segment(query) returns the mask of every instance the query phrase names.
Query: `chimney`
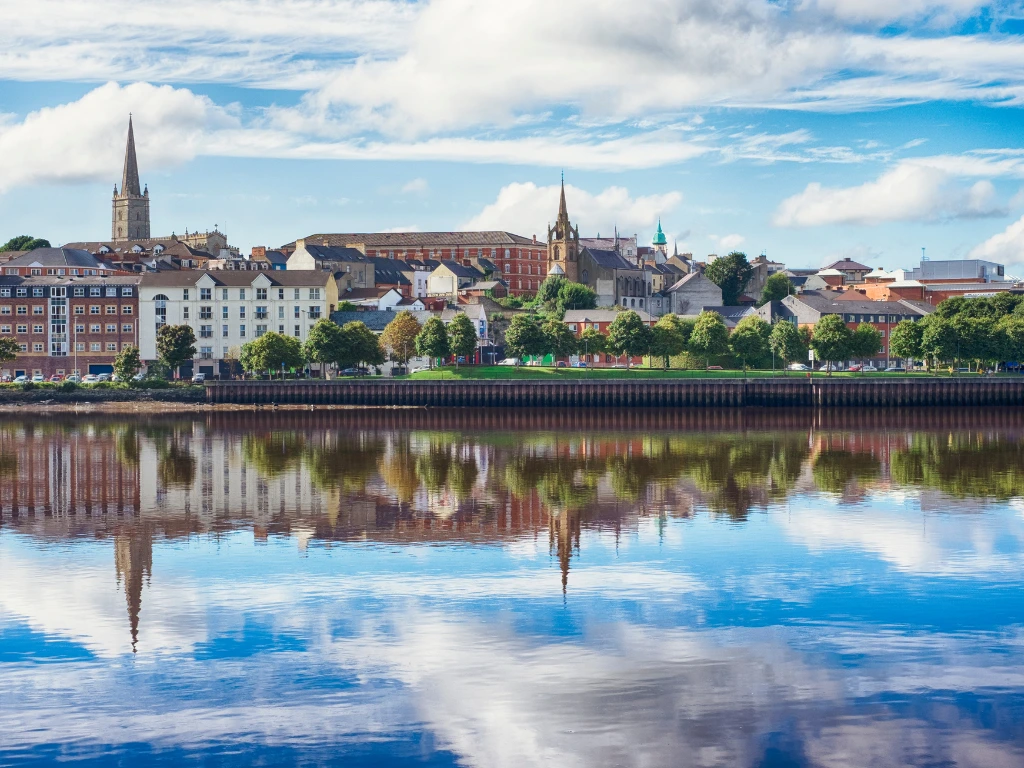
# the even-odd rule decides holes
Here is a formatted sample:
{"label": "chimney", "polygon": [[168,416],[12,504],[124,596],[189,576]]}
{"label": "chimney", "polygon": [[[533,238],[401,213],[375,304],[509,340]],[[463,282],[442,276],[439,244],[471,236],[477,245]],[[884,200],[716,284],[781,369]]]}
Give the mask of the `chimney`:
{"label": "chimney", "polygon": [[537,242],[537,237],[535,233],[532,237],[533,243],[536,244]]}
{"label": "chimney", "polygon": [[305,238],[300,238],[295,241],[295,246],[296,250],[303,249],[305,248]]}

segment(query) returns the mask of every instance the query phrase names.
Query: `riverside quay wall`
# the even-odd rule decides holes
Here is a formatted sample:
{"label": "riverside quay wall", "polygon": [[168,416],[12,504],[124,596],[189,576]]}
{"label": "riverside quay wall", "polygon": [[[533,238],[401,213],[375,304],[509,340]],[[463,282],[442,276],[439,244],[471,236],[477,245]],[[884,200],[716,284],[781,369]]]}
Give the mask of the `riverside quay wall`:
{"label": "riverside quay wall", "polygon": [[1024,377],[1017,379],[924,378],[902,379],[670,379],[539,381],[504,381],[482,380],[425,381],[363,380],[272,382],[267,381],[213,382],[207,385],[206,394],[208,403],[255,404],[288,404],[377,406],[511,408],[672,407],[819,407],[1024,406]]}

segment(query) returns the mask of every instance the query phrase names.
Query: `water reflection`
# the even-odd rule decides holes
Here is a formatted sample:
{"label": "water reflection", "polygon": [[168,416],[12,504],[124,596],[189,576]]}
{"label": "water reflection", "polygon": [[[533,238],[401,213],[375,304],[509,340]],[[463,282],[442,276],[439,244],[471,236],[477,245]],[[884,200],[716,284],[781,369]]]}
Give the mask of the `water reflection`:
{"label": "water reflection", "polygon": [[257,412],[173,417],[38,417],[0,422],[0,689],[6,691],[0,713],[0,763],[96,762],[112,751],[128,762],[249,764],[618,765],[1019,765],[1024,757],[1024,604],[1019,600],[1024,562],[1024,414],[690,412],[686,413]]}

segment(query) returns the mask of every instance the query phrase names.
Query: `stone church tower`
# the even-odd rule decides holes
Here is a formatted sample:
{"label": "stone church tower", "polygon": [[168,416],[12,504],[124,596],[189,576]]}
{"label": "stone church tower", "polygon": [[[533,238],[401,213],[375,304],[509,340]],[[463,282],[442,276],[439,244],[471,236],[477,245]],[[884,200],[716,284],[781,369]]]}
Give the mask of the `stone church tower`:
{"label": "stone church tower", "polygon": [[132,122],[130,116],[122,182],[120,192],[115,184],[112,205],[112,241],[142,240],[151,238],[148,187],[144,190],[140,189],[139,176]]}
{"label": "stone church tower", "polygon": [[554,268],[559,267],[567,279],[573,282],[579,282],[579,235],[578,228],[573,228],[569,219],[566,202],[563,175],[558,217],[554,227],[548,226],[548,274],[559,271]]}

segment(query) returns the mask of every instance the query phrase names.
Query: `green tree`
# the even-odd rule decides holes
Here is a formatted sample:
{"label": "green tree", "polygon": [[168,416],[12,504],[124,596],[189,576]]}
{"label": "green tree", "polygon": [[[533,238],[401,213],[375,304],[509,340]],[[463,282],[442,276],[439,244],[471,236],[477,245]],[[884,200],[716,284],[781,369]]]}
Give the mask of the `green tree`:
{"label": "green tree", "polygon": [[383,347],[393,361],[406,365],[409,359],[416,351],[416,338],[422,330],[422,326],[412,313],[408,311],[401,311],[388,324],[381,335],[380,340]]}
{"label": "green tree", "polygon": [[[823,316],[815,326],[811,341],[811,345],[818,360],[828,363],[835,363],[850,357],[853,339],[853,332],[847,326],[841,315],[832,314]],[[828,369],[830,376],[832,366]]]}
{"label": "green tree", "polygon": [[340,351],[337,365],[345,367],[357,364],[379,366],[384,362],[385,356],[379,337],[361,321],[352,321],[342,326],[340,336]]}
{"label": "green tree", "polygon": [[705,360],[705,368],[708,367],[710,358],[718,355],[725,354],[728,350],[729,333],[722,318],[718,313],[705,311],[698,316],[688,344],[690,352]]}
{"label": "green tree", "polygon": [[520,359],[527,356],[538,356],[543,354],[548,344],[542,330],[533,316],[521,314],[513,317],[508,328],[505,333],[505,348],[514,356]]}
{"label": "green tree", "polygon": [[578,349],[578,339],[571,329],[562,321],[552,318],[545,322],[541,329],[546,339],[547,350],[557,359],[566,358],[577,353]]}
{"label": "green tree", "polygon": [[558,313],[563,315],[566,310],[587,310],[596,308],[596,292],[585,285],[565,280],[559,289],[556,302]]}
{"label": "green tree", "polygon": [[195,357],[196,353],[195,344],[196,340],[193,329],[187,325],[162,325],[158,331],[156,349],[159,360],[164,365],[176,376],[181,365]]}
{"label": "green tree", "polygon": [[337,306],[336,311],[341,312],[347,312],[358,311],[359,307],[351,301],[345,300],[341,300]]}
{"label": "green tree", "polygon": [[449,338],[443,322],[437,317],[432,317],[425,322],[421,331],[415,340],[416,350],[419,355],[429,358],[431,367],[433,367],[436,358],[445,359],[451,356]]}
{"label": "green tree", "polygon": [[757,306],[762,306],[772,301],[779,301],[786,297],[794,293],[794,288],[788,276],[782,272],[776,272],[768,277],[762,290]]}
{"label": "green tree", "polygon": [[342,333],[340,327],[332,321],[326,318],[320,318],[310,330],[303,348],[303,354],[310,363],[322,366],[323,371],[328,366],[337,362],[341,356]]}
{"label": "green tree", "polygon": [[114,374],[120,382],[130,382],[139,372],[142,368],[143,364],[138,347],[131,345],[125,345],[115,359],[113,365]]}
{"label": "green tree", "polygon": [[276,371],[280,371],[283,377],[284,370],[301,368],[305,362],[301,344],[297,338],[273,332],[268,332],[252,342],[250,349],[251,361],[255,370],[268,372],[272,375]]}
{"label": "green tree", "polygon": [[663,368],[668,369],[670,365],[670,358],[684,352],[694,327],[694,322],[685,320],[674,314],[669,314],[662,317],[652,328],[651,343],[651,355],[662,358]]}
{"label": "green tree", "polygon": [[253,342],[249,342],[241,346],[238,359],[243,371],[247,373],[252,373],[259,370],[257,364],[253,351]]}
{"label": "green tree", "polygon": [[851,338],[850,357],[861,359],[872,358],[877,355],[882,346],[882,333],[870,323],[861,323],[853,333]]}
{"label": "green tree", "polygon": [[20,350],[19,344],[14,338],[8,337],[0,337],[0,363],[10,362],[15,360]]}
{"label": "green tree", "polygon": [[769,339],[771,332],[771,326],[759,316],[754,315],[743,318],[730,335],[729,344],[734,354],[742,360],[744,372],[747,368],[747,361],[763,359],[770,352]]}
{"label": "green tree", "polygon": [[741,252],[732,252],[726,256],[717,258],[706,267],[704,275],[722,290],[723,304],[727,306],[736,305],[753,273],[753,269],[749,263],[745,254]]}
{"label": "green tree", "polygon": [[455,357],[457,368],[459,357],[463,357],[469,360],[477,348],[478,337],[472,320],[464,312],[459,312],[447,325],[447,330],[451,354]]}
{"label": "green tree", "polygon": [[601,333],[597,328],[585,328],[580,335],[578,342],[578,349],[585,355],[597,355],[605,353],[608,348],[608,341],[607,336]]}
{"label": "green tree", "polygon": [[923,327],[922,340],[922,353],[936,360],[947,361],[955,361],[959,356],[959,338],[956,329],[951,320],[936,313],[921,321]]}
{"label": "green tree", "polygon": [[784,364],[806,359],[806,349],[802,342],[798,329],[791,321],[780,321],[773,327],[769,336],[769,348]]}
{"label": "green tree", "polygon": [[12,238],[0,248],[0,252],[13,251],[26,251],[33,250],[37,248],[48,248],[52,246],[48,240],[27,235],[17,236]]}
{"label": "green tree", "polygon": [[631,363],[631,358],[651,354],[652,330],[640,317],[634,310],[620,312],[609,326],[608,341],[609,349],[616,355],[626,355],[627,369]]}
{"label": "green tree", "polygon": [[923,344],[924,325],[920,322],[916,322],[909,320],[902,320],[890,331],[889,348],[890,356],[908,360],[922,359],[924,357]]}
{"label": "green tree", "polygon": [[998,323],[1004,340],[1004,360],[1014,362],[1024,365],[1024,316],[1014,315],[1005,315]]}
{"label": "green tree", "polygon": [[558,298],[561,290],[569,281],[562,275],[550,275],[543,281],[538,289],[536,296],[537,303],[547,306],[553,306]]}

